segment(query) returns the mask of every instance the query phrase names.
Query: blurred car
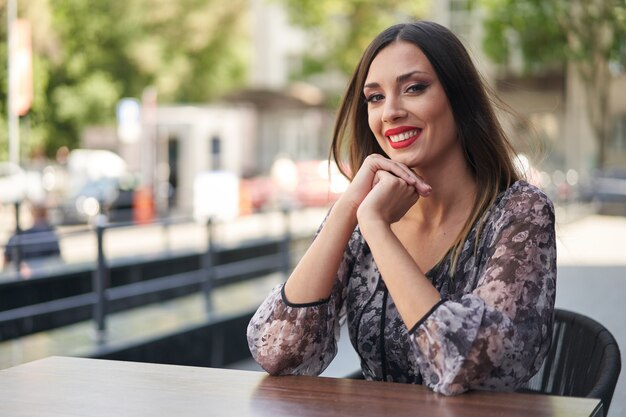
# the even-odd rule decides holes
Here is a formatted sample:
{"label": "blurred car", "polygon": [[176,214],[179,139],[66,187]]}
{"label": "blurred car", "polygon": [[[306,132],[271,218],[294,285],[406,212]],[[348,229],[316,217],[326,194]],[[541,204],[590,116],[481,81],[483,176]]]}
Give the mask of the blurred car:
{"label": "blurred car", "polygon": [[263,176],[257,176],[259,177],[245,178],[240,180],[240,190],[242,205],[241,211],[248,214],[254,211],[262,210],[272,198],[275,192],[275,188],[271,178]]}
{"label": "blurred car", "polygon": [[310,161],[296,162],[297,179],[293,197],[297,204],[306,207],[312,206],[316,207],[327,206],[335,202],[345,190],[348,185],[348,181],[339,171],[337,167],[334,163],[329,164],[327,160],[314,160]]}
{"label": "blurred car", "polygon": [[56,184],[54,192],[54,206],[51,212],[51,218],[54,223],[61,224],[79,224],[89,222],[92,218],[101,213],[107,214],[110,221],[132,221],[133,197],[137,183],[135,177],[128,171],[126,163],[119,155],[108,150],[98,149],[74,149],[69,154],[66,167],[47,172],[50,176],[48,183]]}
{"label": "blurred car", "polygon": [[10,162],[0,162],[0,203],[5,204],[10,204],[23,201],[24,199],[28,199],[36,201],[41,201],[44,196],[41,177],[41,173],[34,171],[25,170],[17,164]]}
{"label": "blurred car", "polygon": [[591,179],[588,195],[594,200],[604,202],[626,202],[626,170],[620,170],[615,169],[595,172]]}
{"label": "blurred car", "polygon": [[132,221],[133,197],[135,186],[134,182],[119,178],[106,177],[88,181],[83,186],[69,195],[55,210],[53,217],[58,224],[79,224],[88,222],[97,215],[101,213],[107,214],[110,222],[119,222]]}
{"label": "blurred car", "polygon": [[335,202],[348,186],[349,182],[339,171],[335,163],[331,163],[327,160],[315,160],[293,161],[283,157],[276,160],[272,168],[270,176],[250,178],[242,181],[242,189],[246,202],[250,204],[253,210],[281,206],[285,204],[295,207],[325,207]]}

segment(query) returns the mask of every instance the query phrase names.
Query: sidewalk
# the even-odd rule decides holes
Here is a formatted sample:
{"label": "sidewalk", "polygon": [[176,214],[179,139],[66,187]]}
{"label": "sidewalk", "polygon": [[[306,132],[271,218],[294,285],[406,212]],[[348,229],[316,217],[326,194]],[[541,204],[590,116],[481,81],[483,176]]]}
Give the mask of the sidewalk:
{"label": "sidewalk", "polygon": [[622,369],[609,411],[608,417],[626,416],[626,364],[624,352],[626,352],[626,304],[623,299],[626,294],[626,217],[589,215],[572,222],[557,225],[557,244],[558,270],[556,307],[584,314],[596,320],[609,329],[617,341],[622,353]]}
{"label": "sidewalk", "polygon": [[[203,251],[207,248],[208,232],[206,225],[189,220],[165,226],[161,224],[132,225],[107,229],[104,234],[104,249],[107,259],[153,256],[158,256],[165,252],[188,251]],[[242,241],[282,236],[288,227],[293,236],[309,236],[317,229],[328,209],[322,207],[295,210],[286,217],[281,211],[275,211],[244,216],[230,221],[215,224],[213,240],[217,245],[224,246],[235,245]],[[97,254],[97,245],[95,232],[86,226],[63,226],[56,228],[59,235],[62,257],[65,264],[80,264],[88,262],[95,262]],[[0,270],[3,262],[0,258]]]}
{"label": "sidewalk", "polygon": [[557,214],[557,257],[559,266],[573,266],[577,265],[598,266],[626,266],[626,217],[603,216],[592,214],[568,223],[560,223]]}

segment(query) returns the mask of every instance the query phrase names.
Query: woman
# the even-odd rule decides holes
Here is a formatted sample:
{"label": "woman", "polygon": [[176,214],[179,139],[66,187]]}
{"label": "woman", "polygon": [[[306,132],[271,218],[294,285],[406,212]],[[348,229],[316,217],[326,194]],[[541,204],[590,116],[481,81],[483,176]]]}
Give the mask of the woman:
{"label": "woman", "polygon": [[252,318],[248,328],[248,342],[255,360],[271,374],[320,374],[335,356],[340,323],[347,317],[351,341],[360,357],[365,379],[425,384],[435,391],[451,396],[471,389],[512,390],[534,375],[549,349],[555,292],[556,260],[553,205],[543,193],[519,178],[512,152],[476,70],[462,44],[449,30],[433,22],[394,25],[380,34],[366,50],[352,78],[339,111],[332,147],[333,158],[340,164],[344,148],[349,154],[351,185],[331,209],[312,244],[285,284],[274,289]]}

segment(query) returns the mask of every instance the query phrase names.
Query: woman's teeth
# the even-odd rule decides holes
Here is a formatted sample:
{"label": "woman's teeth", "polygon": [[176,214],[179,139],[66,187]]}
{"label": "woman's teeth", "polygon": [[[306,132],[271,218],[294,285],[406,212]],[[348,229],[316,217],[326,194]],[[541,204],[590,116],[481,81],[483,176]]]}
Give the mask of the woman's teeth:
{"label": "woman's teeth", "polygon": [[388,136],[390,140],[395,143],[404,141],[418,134],[420,130],[414,129],[416,130],[407,131],[397,135]]}

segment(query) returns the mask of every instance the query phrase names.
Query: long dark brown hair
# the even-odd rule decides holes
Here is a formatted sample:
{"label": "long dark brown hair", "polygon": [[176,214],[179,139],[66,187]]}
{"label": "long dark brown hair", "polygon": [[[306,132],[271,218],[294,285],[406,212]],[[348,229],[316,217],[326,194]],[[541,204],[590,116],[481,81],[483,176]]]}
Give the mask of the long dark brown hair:
{"label": "long dark brown hair", "polygon": [[[362,91],[371,63],[380,51],[395,41],[408,41],[420,48],[431,64],[444,90],[450,104],[456,125],[459,139],[467,162],[476,181],[477,191],[472,211],[459,235],[452,246],[453,258],[450,274],[454,272],[463,244],[474,224],[479,221],[494,202],[498,194],[519,179],[521,175],[514,164],[515,153],[494,111],[494,105],[499,103],[493,94],[489,94],[486,86],[462,43],[450,30],[439,24],[427,21],[419,21],[414,23],[394,25],[381,33],[374,39],[365,51],[349,83],[338,112],[330,153],[339,167],[344,167],[344,154],[348,157],[348,169],[343,168],[342,173],[351,179],[369,154],[376,153],[386,156],[369,127],[367,104]],[[482,219],[477,227],[482,230]]]}

